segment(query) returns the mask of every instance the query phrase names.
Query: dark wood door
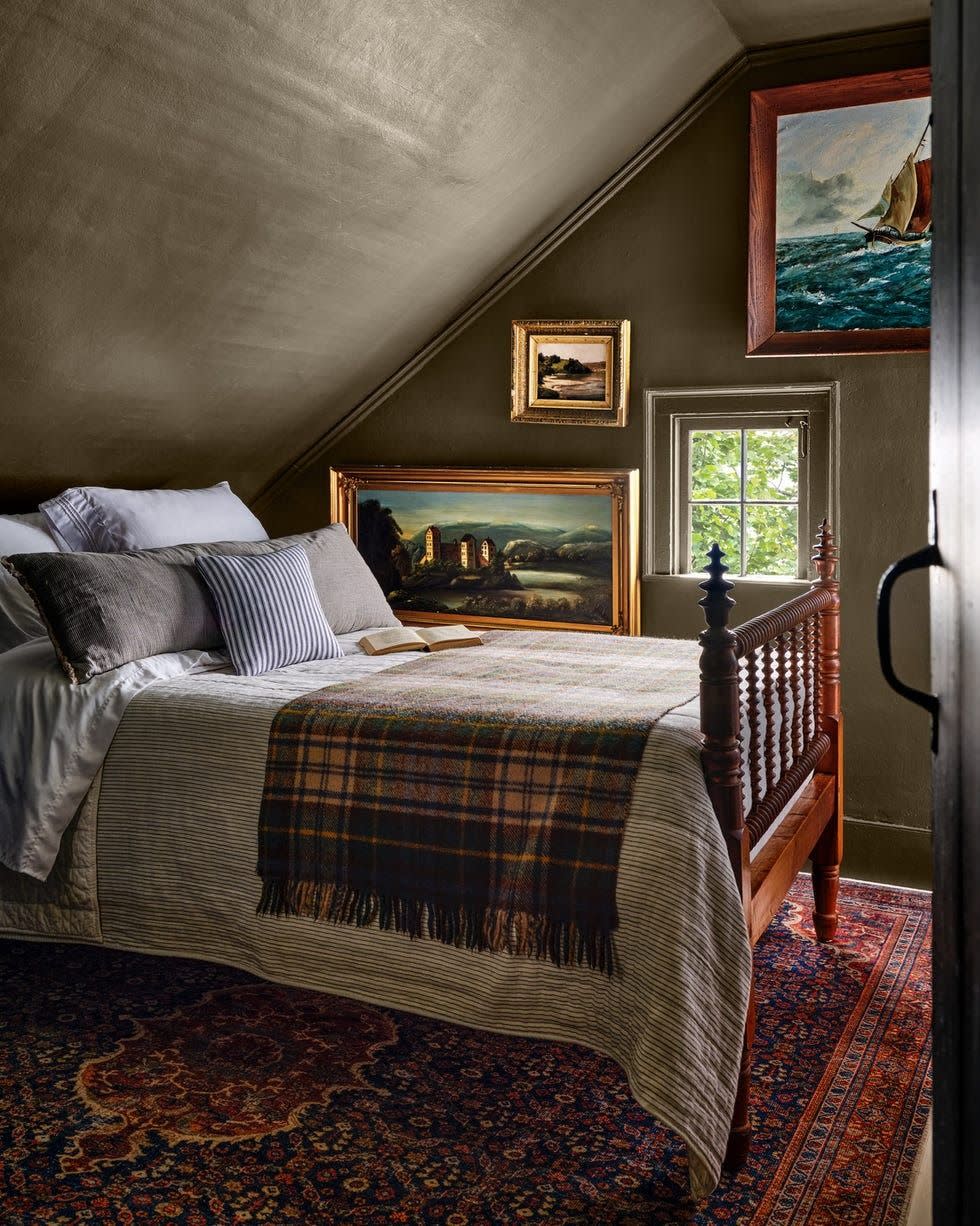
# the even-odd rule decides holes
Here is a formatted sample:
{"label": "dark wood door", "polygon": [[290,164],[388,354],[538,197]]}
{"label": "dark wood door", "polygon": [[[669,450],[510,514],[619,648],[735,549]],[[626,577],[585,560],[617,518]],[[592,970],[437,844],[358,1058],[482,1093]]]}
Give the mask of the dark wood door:
{"label": "dark wood door", "polygon": [[976,0],[935,0],[933,24],[935,217],[932,353],[932,415],[931,466],[938,507],[938,544],[944,568],[932,571],[933,684],[941,702],[938,749],[934,773],[935,1041],[934,1223],[944,1226],[980,1223],[980,860],[980,565],[974,556],[980,523],[980,69],[980,3]]}

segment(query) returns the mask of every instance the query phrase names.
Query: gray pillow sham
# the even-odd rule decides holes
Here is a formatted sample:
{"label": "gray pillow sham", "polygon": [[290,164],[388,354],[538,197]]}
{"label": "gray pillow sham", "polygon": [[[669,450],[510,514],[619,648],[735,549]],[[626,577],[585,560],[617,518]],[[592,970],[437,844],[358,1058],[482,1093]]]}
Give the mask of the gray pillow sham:
{"label": "gray pillow sham", "polygon": [[329,625],[337,635],[375,626],[399,626],[375,578],[341,524],[308,533],[267,541],[213,543],[114,553],[37,553],[13,555],[2,562],[34,600],[67,675],[74,682],[83,682],[132,660],[167,652],[220,647],[223,641],[211,600],[193,562],[196,557],[209,554],[263,555],[299,543],[307,553],[318,597]]}

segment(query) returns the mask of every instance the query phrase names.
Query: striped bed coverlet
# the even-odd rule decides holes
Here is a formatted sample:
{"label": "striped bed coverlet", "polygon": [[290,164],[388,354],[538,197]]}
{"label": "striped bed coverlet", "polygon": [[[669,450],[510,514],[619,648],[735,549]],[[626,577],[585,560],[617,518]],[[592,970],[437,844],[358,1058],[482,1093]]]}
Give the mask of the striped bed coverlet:
{"label": "striped bed coverlet", "polygon": [[[495,952],[467,950],[390,931],[323,924],[301,917],[272,918],[255,914],[262,886],[255,871],[257,829],[270,727],[278,709],[299,695],[392,666],[392,658],[356,656],[299,665],[255,678],[211,672],[157,683],[130,703],[81,822],[97,824],[98,907],[102,941],[116,948],[220,961],[286,984],[322,990],[496,1032],[576,1042],[607,1054],[624,1068],[636,1101],[687,1141],[693,1195],[706,1196],[718,1181],[732,1115],[751,975],[751,954],[735,882],[702,776],[696,700],[666,716],[653,728],[645,746],[623,837],[616,894],[618,974],[611,978],[583,966],[558,966]],[[696,688],[697,647],[684,641],[663,640],[659,650],[688,667]]]}

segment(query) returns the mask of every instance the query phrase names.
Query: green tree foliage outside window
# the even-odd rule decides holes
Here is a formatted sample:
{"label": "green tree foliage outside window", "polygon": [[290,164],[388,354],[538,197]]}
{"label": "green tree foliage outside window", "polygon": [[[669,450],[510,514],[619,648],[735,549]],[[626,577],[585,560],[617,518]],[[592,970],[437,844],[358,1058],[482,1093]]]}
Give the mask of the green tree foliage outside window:
{"label": "green tree foliage outside window", "polygon": [[733,574],[793,577],[797,576],[799,532],[799,469],[797,429],[790,427],[705,430],[690,431],[690,477],[688,494],[690,571],[702,570],[707,549],[717,540]]}

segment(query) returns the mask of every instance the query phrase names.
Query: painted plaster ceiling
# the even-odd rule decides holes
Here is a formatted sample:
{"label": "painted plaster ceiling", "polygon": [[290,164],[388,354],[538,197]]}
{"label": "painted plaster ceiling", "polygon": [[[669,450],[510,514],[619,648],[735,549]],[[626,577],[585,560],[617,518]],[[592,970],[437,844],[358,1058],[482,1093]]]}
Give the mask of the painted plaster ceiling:
{"label": "painted plaster ceiling", "polygon": [[194,484],[229,477],[246,497],[322,435],[663,126],[744,46],[926,18],[922,0],[716,0],[318,0],[5,0],[0,7],[0,501],[24,505],[69,483]]}

